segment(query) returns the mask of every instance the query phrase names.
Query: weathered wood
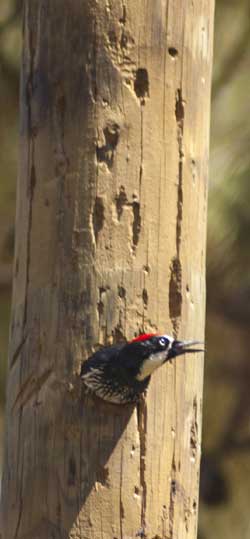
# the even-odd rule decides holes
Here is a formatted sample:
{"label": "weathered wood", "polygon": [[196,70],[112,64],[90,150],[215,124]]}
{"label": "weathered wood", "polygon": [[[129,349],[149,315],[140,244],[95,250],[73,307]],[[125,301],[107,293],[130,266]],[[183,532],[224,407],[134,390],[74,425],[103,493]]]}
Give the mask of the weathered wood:
{"label": "weathered wood", "polygon": [[98,0],[26,0],[24,11],[24,46],[21,93],[21,144],[18,192],[12,323],[11,327],[5,460],[2,490],[2,535],[5,539],[44,538],[125,539],[137,537],[180,539],[195,537],[197,521],[203,365],[197,357],[181,358],[158,371],[152,379],[146,400],[139,407],[110,405],[85,395],[80,386],[77,374],[81,362],[97,344],[126,337],[131,338],[140,331],[164,331],[186,338],[202,338],[204,333],[204,279],[211,67],[213,24],[213,1],[151,0]]}

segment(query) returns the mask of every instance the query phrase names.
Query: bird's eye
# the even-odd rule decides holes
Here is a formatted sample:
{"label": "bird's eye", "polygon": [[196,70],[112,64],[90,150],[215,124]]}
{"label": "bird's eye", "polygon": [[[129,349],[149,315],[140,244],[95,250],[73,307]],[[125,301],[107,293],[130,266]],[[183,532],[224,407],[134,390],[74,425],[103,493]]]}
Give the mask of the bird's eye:
{"label": "bird's eye", "polygon": [[163,348],[163,346],[166,347],[168,346],[169,342],[167,338],[163,337],[159,339],[159,343]]}

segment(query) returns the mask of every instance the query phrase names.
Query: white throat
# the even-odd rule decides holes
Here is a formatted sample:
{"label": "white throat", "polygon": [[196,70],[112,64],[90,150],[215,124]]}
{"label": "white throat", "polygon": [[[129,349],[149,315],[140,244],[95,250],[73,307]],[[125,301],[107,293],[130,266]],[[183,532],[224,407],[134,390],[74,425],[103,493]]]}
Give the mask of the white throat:
{"label": "white throat", "polygon": [[166,350],[150,355],[147,359],[146,359],[142,365],[141,369],[137,376],[136,375],[137,380],[142,381],[147,377],[151,375],[155,370],[163,364],[166,359],[168,351]]}

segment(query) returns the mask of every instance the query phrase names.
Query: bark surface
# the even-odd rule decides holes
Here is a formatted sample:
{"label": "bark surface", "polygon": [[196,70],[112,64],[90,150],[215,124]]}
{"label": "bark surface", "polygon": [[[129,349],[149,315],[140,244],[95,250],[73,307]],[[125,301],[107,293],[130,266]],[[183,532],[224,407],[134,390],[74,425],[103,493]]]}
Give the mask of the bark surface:
{"label": "bark surface", "polygon": [[145,0],[84,0],[27,0],[24,9],[24,44],[21,91],[21,142],[17,205],[16,244],[6,420],[5,457],[2,491],[2,538],[7,539],[67,539],[130,539],[141,536],[150,539],[190,539],[196,537],[200,451],[203,363],[201,358],[187,356],[165,366],[153,376],[146,399],[137,407],[109,405],[84,394],[78,378],[80,364],[98,345],[125,338],[132,338],[141,331],[170,333],[183,338],[202,339],[204,334],[205,274],[205,247],[213,19],[213,1]]}

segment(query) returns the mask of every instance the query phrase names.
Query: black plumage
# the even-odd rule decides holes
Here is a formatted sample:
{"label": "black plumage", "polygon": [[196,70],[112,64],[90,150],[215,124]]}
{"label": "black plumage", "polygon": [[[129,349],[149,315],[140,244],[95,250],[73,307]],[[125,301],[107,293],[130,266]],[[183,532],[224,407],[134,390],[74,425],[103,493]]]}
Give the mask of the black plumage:
{"label": "black plumage", "polygon": [[82,364],[80,375],[86,387],[98,396],[104,400],[118,404],[132,403],[138,401],[143,392],[147,389],[151,375],[157,368],[170,359],[176,356],[189,352],[198,352],[203,350],[190,348],[190,345],[197,344],[197,341],[178,341],[166,335],[144,334],[129,342],[117,344],[112,346],[102,348],[96,352]]}

